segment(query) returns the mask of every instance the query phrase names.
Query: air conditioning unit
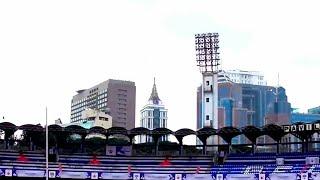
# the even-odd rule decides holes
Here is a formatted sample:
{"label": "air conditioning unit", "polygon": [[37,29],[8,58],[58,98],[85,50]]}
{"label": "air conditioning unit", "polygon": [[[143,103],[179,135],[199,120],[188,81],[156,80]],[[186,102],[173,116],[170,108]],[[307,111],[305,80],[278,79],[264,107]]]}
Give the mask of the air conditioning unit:
{"label": "air conditioning unit", "polygon": [[306,157],[306,164],[310,165],[319,164],[319,157]]}
{"label": "air conditioning unit", "polygon": [[279,165],[284,165],[284,158],[276,158],[276,164]]}

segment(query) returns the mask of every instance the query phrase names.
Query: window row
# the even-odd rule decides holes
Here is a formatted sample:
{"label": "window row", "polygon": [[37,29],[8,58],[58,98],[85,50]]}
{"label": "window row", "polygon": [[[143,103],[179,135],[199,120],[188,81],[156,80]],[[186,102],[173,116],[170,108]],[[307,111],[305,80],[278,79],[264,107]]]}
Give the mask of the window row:
{"label": "window row", "polygon": [[152,118],[142,118],[140,123],[141,126],[149,129],[162,128],[164,127],[165,129],[167,126],[167,120],[165,119],[158,119],[156,120]]}
{"label": "window row", "polygon": [[[163,118],[167,117],[167,112],[165,111],[156,112],[156,114],[155,114],[153,110],[145,110],[147,111],[143,111],[141,115],[143,116],[141,117],[152,117],[156,116],[163,117]],[[160,113],[159,116],[157,113]]]}

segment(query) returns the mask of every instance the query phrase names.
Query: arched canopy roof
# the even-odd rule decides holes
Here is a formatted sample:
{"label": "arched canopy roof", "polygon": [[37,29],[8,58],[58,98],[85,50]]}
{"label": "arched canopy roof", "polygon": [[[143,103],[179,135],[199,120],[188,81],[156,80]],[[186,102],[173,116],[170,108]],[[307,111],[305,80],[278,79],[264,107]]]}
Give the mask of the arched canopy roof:
{"label": "arched canopy roof", "polygon": [[113,135],[117,134],[122,135],[126,135],[127,137],[128,133],[127,130],[125,128],[121,127],[112,127],[108,129],[107,132],[109,135]]}
{"label": "arched canopy roof", "polygon": [[208,136],[208,137],[212,135],[216,135],[217,134],[217,130],[213,128],[209,127],[204,127],[200,129],[195,133],[199,136]]}
{"label": "arched canopy roof", "polygon": [[175,136],[179,136],[182,137],[190,135],[196,135],[196,132],[193,130],[186,128],[182,128],[184,129],[180,129],[175,132],[174,133]]}
{"label": "arched canopy roof", "polygon": [[89,134],[92,133],[98,133],[103,135],[107,134],[107,130],[102,127],[98,126],[93,126],[95,127],[91,127],[89,130]]}
{"label": "arched canopy roof", "polygon": [[152,135],[156,136],[160,136],[164,135],[173,134],[173,133],[170,129],[164,128],[157,128],[153,130],[152,131]]}
{"label": "arched canopy roof", "polygon": [[268,124],[262,127],[263,134],[264,134],[269,136],[276,141],[278,141],[286,134],[283,129],[279,126],[274,124]]}
{"label": "arched canopy roof", "polygon": [[262,130],[254,126],[246,126],[242,128],[241,127],[241,132],[253,143],[255,143],[257,138],[262,135],[263,135],[263,132],[261,131]]}
{"label": "arched canopy roof", "polygon": [[82,127],[78,125],[71,125],[69,126],[68,126],[64,128],[66,132],[75,133],[81,135],[83,135],[87,133],[85,128]]}
{"label": "arched canopy roof", "polygon": [[175,132],[174,133],[174,134],[176,138],[179,142],[180,144],[184,143],[182,142],[184,137],[190,135],[196,135],[196,132],[192,130],[187,128],[182,128],[184,129],[180,129]]}
{"label": "arched canopy roof", "polygon": [[7,130],[11,130],[15,131],[17,128],[17,126],[9,122],[1,122],[0,125],[0,130],[6,131]]}
{"label": "arched canopy roof", "polygon": [[197,137],[201,140],[203,144],[207,144],[206,143],[207,138],[211,136],[211,135],[215,135],[217,134],[217,130],[213,128],[209,127],[204,127],[202,128],[197,131],[196,132]]}
{"label": "arched canopy roof", "polygon": [[63,131],[63,127],[60,127],[62,126],[55,124],[51,124],[53,125],[49,125],[48,128],[49,131],[58,132]]}
{"label": "arched canopy roof", "polygon": [[[195,132],[194,130],[184,128],[177,131],[173,133],[170,129],[164,128],[158,128],[153,130],[149,130],[146,128],[141,127],[135,128],[128,130],[122,127],[112,127],[107,130],[101,127],[93,127],[88,130],[80,126],[76,125],[71,125],[66,127],[62,127],[54,124],[49,126],[48,125],[49,131],[57,132],[62,137],[68,134],[72,133],[76,133],[82,136],[92,132],[107,135],[120,134],[128,136],[130,139],[136,135],[145,134],[150,135],[154,137],[159,137],[163,135],[173,134],[179,140],[186,136],[191,134],[195,134],[200,140],[204,142],[209,136],[214,135],[218,135],[228,142],[230,142],[232,138],[242,133],[250,140],[253,141],[258,137],[262,135],[267,135],[274,139],[275,141],[279,141],[282,137],[288,133],[290,133],[302,139],[306,139],[310,137],[313,133],[320,131],[320,119],[311,123],[305,123],[300,122],[290,125],[285,125],[281,126],[273,124],[268,124],[261,128],[262,129],[252,126],[246,126],[240,130],[234,127],[224,127],[218,130],[210,127],[205,127]],[[9,122],[0,122],[0,130],[6,131],[6,134],[9,135],[13,132],[18,129],[31,133],[36,132],[45,132],[44,128],[40,125],[26,124],[19,127]]]}
{"label": "arched canopy roof", "polygon": [[219,129],[218,130],[217,132],[220,137],[224,139],[227,143],[231,143],[232,138],[241,134],[241,131],[240,130],[236,128],[231,126],[226,126],[228,127],[224,127]]}
{"label": "arched canopy roof", "polygon": [[134,128],[129,131],[129,135],[133,136],[138,135],[148,135],[152,132],[148,129],[143,127],[136,127],[138,128]]}
{"label": "arched canopy roof", "polygon": [[18,129],[28,132],[39,132],[44,131],[44,128],[42,126],[38,125],[29,124],[25,124],[25,125],[20,126]]}

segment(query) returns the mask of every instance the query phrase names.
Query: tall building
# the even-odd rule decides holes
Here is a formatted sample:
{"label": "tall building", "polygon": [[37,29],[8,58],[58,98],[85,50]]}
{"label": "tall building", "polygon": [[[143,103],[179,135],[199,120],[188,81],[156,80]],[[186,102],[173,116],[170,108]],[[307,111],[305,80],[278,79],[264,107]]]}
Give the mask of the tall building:
{"label": "tall building", "polygon": [[222,74],[226,75],[232,82],[236,83],[247,84],[258,85],[262,85],[266,86],[267,84],[266,80],[264,80],[264,77],[262,73],[257,71],[253,71],[235,70],[225,70],[227,71],[222,71]]}
{"label": "tall building", "polygon": [[[168,120],[167,113],[168,111],[163,104],[158,95],[157,89],[156,87],[155,80],[154,82],[151,94],[147,104],[144,106],[140,112],[141,114],[140,127],[144,127],[149,129],[152,130],[158,128],[167,128],[167,118]],[[150,142],[152,141],[151,137],[142,135],[141,137],[140,135],[140,143]],[[165,136],[161,138],[161,141],[167,141],[169,137]]]}
{"label": "tall building", "polygon": [[88,89],[81,90],[77,91],[77,94],[72,98],[71,105],[71,122],[75,122],[84,121],[82,117],[82,113],[86,108],[97,109],[101,111],[106,112],[112,117],[112,126],[121,127],[131,129],[135,127],[135,116],[136,94],[136,90],[135,83],[130,81],[126,81],[109,79],[109,80],[103,82]]}
{"label": "tall building", "polygon": [[[218,84],[218,128],[229,126],[233,126],[239,128],[250,125],[261,127],[268,123],[283,124],[288,124],[290,121],[290,116],[291,104],[287,100],[285,89],[281,87],[276,87],[260,85],[234,83],[227,80],[221,80]],[[199,87],[197,93],[197,129],[204,127],[204,117],[202,117],[203,103],[201,91],[202,87]],[[233,143],[245,143],[245,137],[238,137],[233,139]],[[265,140],[258,139],[258,143]]]}

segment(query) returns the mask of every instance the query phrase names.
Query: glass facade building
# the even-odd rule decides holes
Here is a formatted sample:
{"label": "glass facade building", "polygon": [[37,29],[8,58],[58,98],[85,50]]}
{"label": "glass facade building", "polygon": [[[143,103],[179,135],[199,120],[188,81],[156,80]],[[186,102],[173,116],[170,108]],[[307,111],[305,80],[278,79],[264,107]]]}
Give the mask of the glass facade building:
{"label": "glass facade building", "polygon": [[[290,119],[291,104],[288,102],[285,90],[283,87],[276,87],[261,85],[235,83],[228,81],[221,81],[218,85],[218,96],[219,114],[218,119],[219,128],[226,126],[232,126],[240,128],[250,125],[261,127],[268,123],[283,124],[288,124]],[[197,92],[197,129],[203,128],[204,120],[201,116],[202,104],[201,91],[201,87],[199,87]],[[233,139],[233,143],[248,143],[244,137],[237,137]],[[262,140],[258,140],[258,142],[265,141],[264,139]]]}

